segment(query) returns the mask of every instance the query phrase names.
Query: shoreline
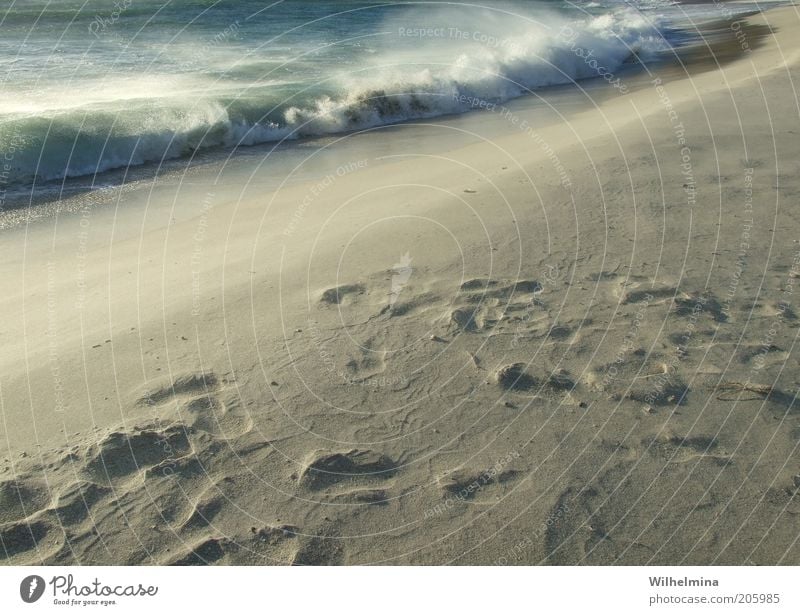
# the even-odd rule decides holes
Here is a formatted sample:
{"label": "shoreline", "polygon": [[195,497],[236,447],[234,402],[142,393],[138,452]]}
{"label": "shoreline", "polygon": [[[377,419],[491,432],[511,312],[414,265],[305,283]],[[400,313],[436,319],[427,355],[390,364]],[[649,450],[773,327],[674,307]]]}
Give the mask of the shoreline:
{"label": "shoreline", "polygon": [[[270,173],[275,177],[283,177],[288,163],[280,159],[296,160],[304,148],[324,146],[326,142],[345,140],[356,136],[394,129],[403,130],[432,123],[450,125],[478,122],[473,115],[489,106],[508,109],[526,116],[531,107],[540,104],[550,105],[583,106],[595,104],[597,95],[602,100],[642,87],[648,73],[672,71],[682,75],[703,70],[712,70],[721,62],[734,61],[750,49],[743,46],[737,49],[733,39],[743,37],[747,45],[767,36],[768,31],[753,25],[734,31],[731,25],[759,13],[744,14],[734,17],[729,9],[718,21],[704,21],[700,30],[695,23],[693,33],[701,38],[692,45],[677,47],[664,55],[665,59],[653,63],[652,67],[637,65],[622,67],[612,74],[618,93],[603,88],[603,77],[580,80],[574,84],[550,86],[533,90],[529,94],[503,101],[476,100],[472,109],[460,113],[403,121],[337,133],[237,146],[232,149],[218,146],[198,150],[190,156],[170,157],[158,163],[148,162],[121,169],[110,169],[99,173],[38,182],[32,186],[9,185],[0,177],[3,194],[0,204],[0,230],[61,212],[67,213],[81,205],[70,205],[83,195],[98,191],[128,190],[152,182],[171,181],[187,174],[221,171],[228,165],[246,165],[248,159],[277,159],[278,167]],[[457,140],[445,146],[439,146],[439,152],[463,146]],[[491,138],[503,134],[501,130],[485,135]],[[694,1],[686,6],[703,5]],[[588,101],[582,98],[589,91]],[[422,133],[417,138],[426,139]]]}

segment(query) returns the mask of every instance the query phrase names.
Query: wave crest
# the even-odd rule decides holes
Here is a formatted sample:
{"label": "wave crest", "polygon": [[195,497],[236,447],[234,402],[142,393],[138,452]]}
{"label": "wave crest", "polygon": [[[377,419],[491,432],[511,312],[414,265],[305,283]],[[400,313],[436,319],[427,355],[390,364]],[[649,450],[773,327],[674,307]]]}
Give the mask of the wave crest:
{"label": "wave crest", "polygon": [[252,86],[239,80],[208,80],[169,95],[169,76],[161,76],[164,88],[151,87],[152,96],[114,100],[105,95],[102,101],[76,108],[42,110],[32,115],[15,114],[0,118],[0,147],[11,154],[14,184],[94,174],[110,169],[155,162],[187,156],[200,149],[248,145],[344,132],[405,121],[466,112],[477,106],[500,103],[541,88],[614,73],[627,62],[647,60],[668,49],[661,24],[631,10],[618,10],[574,21],[557,14],[539,15],[536,20],[507,19],[491,24],[508,34],[500,38],[482,34],[455,40],[447,36],[424,41],[391,37],[392,47],[368,54],[369,63],[319,82],[265,87],[263,80],[254,78]]}

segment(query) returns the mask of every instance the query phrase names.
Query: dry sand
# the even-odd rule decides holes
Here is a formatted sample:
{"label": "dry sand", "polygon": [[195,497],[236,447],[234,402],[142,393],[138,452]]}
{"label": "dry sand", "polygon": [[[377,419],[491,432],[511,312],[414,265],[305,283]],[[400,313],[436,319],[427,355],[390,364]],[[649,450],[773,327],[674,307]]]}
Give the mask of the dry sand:
{"label": "dry sand", "polygon": [[[270,183],[270,161],[219,175],[203,165],[172,179],[74,197],[63,213],[4,230],[0,246],[1,314],[0,558],[6,563],[428,564],[800,564],[800,438],[797,281],[800,271],[800,111],[794,78],[800,76],[800,15],[786,7],[751,20],[776,28],[742,54],[689,76],[675,68],[637,78],[629,94],[614,92],[565,116],[543,104],[449,120],[330,140],[323,152],[308,146],[310,173],[280,186]],[[421,130],[434,142],[487,122],[507,125],[504,134],[456,148],[413,148]],[[389,158],[391,140],[412,145]]]}

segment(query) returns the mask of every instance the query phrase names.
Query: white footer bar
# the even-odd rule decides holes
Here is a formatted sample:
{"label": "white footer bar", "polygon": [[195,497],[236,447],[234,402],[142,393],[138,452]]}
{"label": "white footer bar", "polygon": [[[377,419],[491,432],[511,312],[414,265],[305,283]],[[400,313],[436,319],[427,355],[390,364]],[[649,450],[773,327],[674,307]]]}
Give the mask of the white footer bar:
{"label": "white footer bar", "polygon": [[256,609],[260,613],[324,613],[328,615],[368,613],[410,615],[437,613],[479,614],[516,612],[525,613],[580,612],[626,614],[687,612],[692,613],[800,613],[797,567],[575,567],[316,567],[296,568],[266,567],[85,567],[0,567],[0,611],[11,613],[86,612],[145,613],[150,609],[179,609],[175,613],[240,613],[239,609]]}

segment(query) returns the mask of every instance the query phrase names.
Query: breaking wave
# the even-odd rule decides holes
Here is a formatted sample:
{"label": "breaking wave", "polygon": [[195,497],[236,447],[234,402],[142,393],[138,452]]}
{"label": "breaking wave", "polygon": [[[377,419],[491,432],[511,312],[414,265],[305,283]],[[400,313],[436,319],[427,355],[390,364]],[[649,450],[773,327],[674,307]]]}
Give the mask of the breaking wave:
{"label": "breaking wave", "polygon": [[[0,105],[0,145],[10,163],[13,184],[95,174],[107,170],[188,156],[201,149],[234,147],[345,132],[406,121],[467,112],[474,108],[507,101],[544,87],[612,74],[626,63],[646,61],[670,49],[668,26],[629,8],[575,19],[556,12],[545,13],[529,19],[501,15],[479,20],[472,29],[406,27],[394,22],[384,23],[382,29],[391,33],[391,43],[371,48],[340,71],[304,78],[299,68],[286,80],[275,79],[274,63],[259,63],[257,58],[237,59],[228,70],[193,71],[191,75],[160,72],[137,77],[116,78],[108,74],[60,89],[56,83],[28,105]],[[502,30],[503,38],[482,33]]]}

